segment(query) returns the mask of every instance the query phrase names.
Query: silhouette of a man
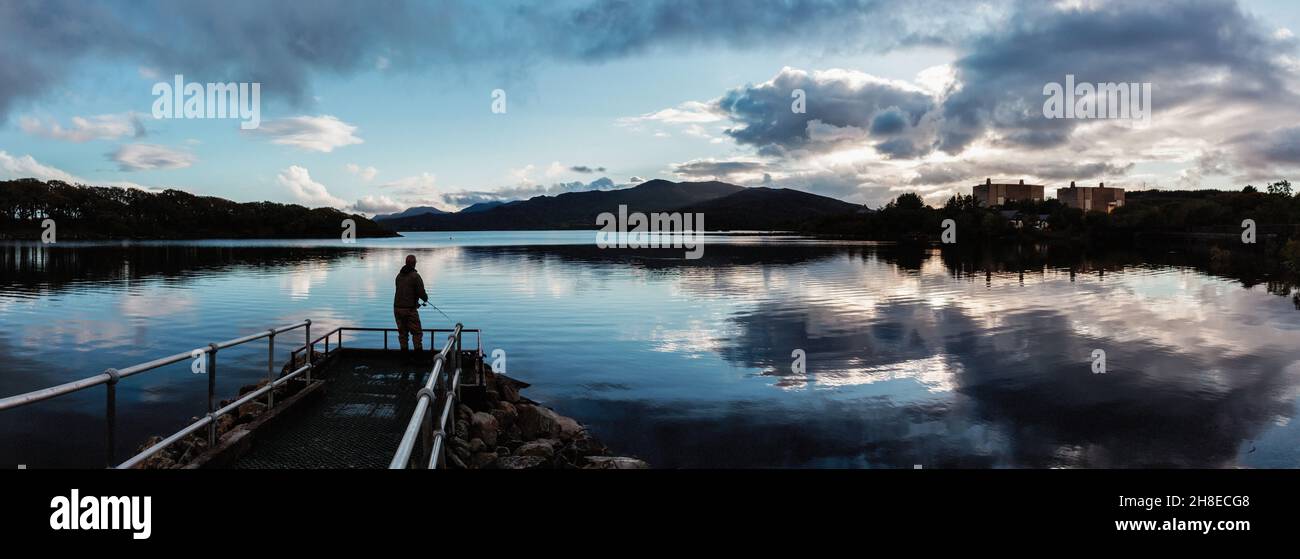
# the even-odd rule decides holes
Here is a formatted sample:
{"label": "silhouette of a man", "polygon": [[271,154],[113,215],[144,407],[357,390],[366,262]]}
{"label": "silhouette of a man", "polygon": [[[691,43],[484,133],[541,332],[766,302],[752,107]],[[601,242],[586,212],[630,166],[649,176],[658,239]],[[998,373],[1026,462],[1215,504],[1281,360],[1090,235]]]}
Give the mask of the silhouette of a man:
{"label": "silhouette of a man", "polygon": [[407,255],[404,264],[395,280],[394,315],[398,331],[398,338],[401,350],[405,353],[408,349],[407,337],[408,333],[414,338],[414,348],[416,352],[422,352],[422,327],[418,313],[419,300],[427,302],[428,298],[422,278],[415,269],[416,259],[415,255]]}

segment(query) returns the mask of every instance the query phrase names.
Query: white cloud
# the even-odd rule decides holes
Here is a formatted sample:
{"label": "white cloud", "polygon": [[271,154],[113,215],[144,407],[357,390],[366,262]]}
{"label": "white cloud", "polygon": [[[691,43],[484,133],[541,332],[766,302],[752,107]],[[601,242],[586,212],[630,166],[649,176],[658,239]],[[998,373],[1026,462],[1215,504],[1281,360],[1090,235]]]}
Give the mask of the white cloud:
{"label": "white cloud", "polygon": [[380,188],[389,188],[394,189],[398,194],[417,195],[428,194],[434,191],[436,183],[436,176],[430,173],[424,172],[419,175],[409,176],[389,182],[380,185]]}
{"label": "white cloud", "polygon": [[53,139],[81,143],[93,140],[113,140],[124,137],[141,137],[145,133],[143,125],[136,114],[129,113],[109,114],[87,117],[73,116],[70,128],[65,128],[52,118],[48,123],[33,117],[23,117],[19,120],[21,129],[28,134]]}
{"label": "white cloud", "polygon": [[0,178],[8,179],[33,178],[44,181],[57,180],[72,184],[76,184],[130,188],[159,193],[160,189],[144,186],[130,181],[90,181],[52,166],[43,164],[34,159],[31,155],[15,156],[8,154],[5,150],[0,150]]}
{"label": "white cloud", "polygon": [[355,135],[357,127],[330,115],[320,116],[301,116],[269,120],[256,129],[248,132],[271,137],[273,143],[292,146],[301,149],[328,153],[339,147],[363,143],[363,140]]}
{"label": "white cloud", "polygon": [[109,158],[118,163],[119,169],[123,171],[132,171],[162,169],[176,169],[190,167],[197,159],[193,154],[154,144],[127,144],[120,147],[114,152],[109,154]]}
{"label": "white cloud", "polygon": [[367,183],[374,179],[378,172],[376,168],[372,166],[362,167],[360,165],[353,163],[349,163],[345,165],[345,169],[350,173],[357,176]]}
{"label": "white cloud", "polygon": [[696,124],[716,122],[723,120],[724,115],[719,113],[713,104],[699,101],[687,101],[675,107],[668,108],[634,117],[624,117],[617,120],[618,124],[626,126],[635,126],[648,122],[656,122],[674,124]]}
{"label": "white cloud", "polygon": [[297,201],[310,207],[328,206],[339,208],[347,207],[347,203],[343,200],[330,194],[324,185],[313,180],[306,168],[296,165],[292,165],[277,176],[278,183],[289,191]]}
{"label": "white cloud", "polygon": [[392,213],[396,213],[405,210],[407,206],[386,196],[379,196],[367,195],[358,200],[351,208],[354,211],[372,216],[377,214]]}
{"label": "white cloud", "polygon": [[4,172],[6,178],[10,179],[23,178],[34,178],[42,180],[58,180],[70,183],[78,183],[82,182],[78,177],[59,169],[39,163],[31,155],[26,155],[15,157],[0,149],[0,171]]}

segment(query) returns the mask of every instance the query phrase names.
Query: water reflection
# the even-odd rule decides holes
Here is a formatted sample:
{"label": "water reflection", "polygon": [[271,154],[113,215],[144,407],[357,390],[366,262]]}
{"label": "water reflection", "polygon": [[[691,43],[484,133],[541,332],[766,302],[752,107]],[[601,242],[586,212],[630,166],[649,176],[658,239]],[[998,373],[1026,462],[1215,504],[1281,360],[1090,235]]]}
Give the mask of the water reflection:
{"label": "water reflection", "polygon": [[[487,348],[507,348],[511,373],[535,384],[530,394],[584,421],[613,447],[665,467],[1226,467],[1295,467],[1300,465],[1300,436],[1292,422],[1300,396],[1299,314],[1294,287],[1265,275],[1246,258],[1223,270],[1185,253],[1090,253],[1054,248],[1009,248],[971,252],[806,241],[776,245],[753,239],[712,242],[701,260],[683,260],[671,251],[601,250],[555,234],[543,244],[497,246],[468,234],[464,245],[416,235],[402,241],[349,246],[224,243],[148,246],[83,246],[56,250],[6,245],[0,314],[11,327],[0,333],[0,394],[9,394],[308,316],[325,328],[346,324],[388,324],[392,276],[406,252],[416,252],[436,303],[456,319],[486,329]],[[0,464],[96,465],[84,449],[98,449],[102,393],[24,409],[0,418]],[[133,380],[132,419],[123,420],[131,444],[197,413],[205,384],[180,370]],[[256,350],[222,368],[230,389],[261,374]],[[1109,373],[1091,374],[1090,354],[1105,349]],[[807,352],[806,372],[791,371],[793,349]],[[50,434],[85,431],[60,442]]]}

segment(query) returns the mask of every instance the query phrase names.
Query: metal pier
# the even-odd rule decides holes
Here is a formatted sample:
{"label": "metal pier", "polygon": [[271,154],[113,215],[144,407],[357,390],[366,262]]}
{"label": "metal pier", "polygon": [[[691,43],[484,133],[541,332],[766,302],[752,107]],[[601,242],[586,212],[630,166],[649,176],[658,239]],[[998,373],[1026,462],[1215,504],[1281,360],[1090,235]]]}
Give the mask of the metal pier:
{"label": "metal pier", "polygon": [[[275,421],[253,421],[251,443],[239,448],[236,456],[217,462],[235,468],[436,468],[445,466],[445,439],[455,427],[455,410],[463,384],[480,385],[484,378],[481,331],[457,324],[454,329],[425,329],[432,341],[441,333],[448,334],[439,352],[418,358],[389,349],[389,334],[396,328],[338,327],[312,339],[310,319],[120,369],[111,369],[87,378],[1,399],[1,411],[105,385],[106,465],[120,469],[137,468],[164,449],[206,429],[206,453],[229,452],[233,430],[218,435],[218,420],[252,401],[262,401],[267,405],[263,414]],[[208,377],[208,410],[201,418],[124,461],[116,464],[113,450],[115,443],[116,393],[120,380],[174,363],[203,359]],[[220,350],[267,338],[267,383],[219,408],[220,395],[215,393]],[[275,346],[277,336],[299,329],[304,330],[303,344],[295,347],[277,376]],[[302,402],[291,396],[276,407],[276,390],[292,382],[319,392],[321,396]],[[382,333],[382,349],[356,346],[364,333]],[[475,349],[464,351],[461,338],[469,332],[475,335]],[[353,336],[345,349],[345,333]]]}

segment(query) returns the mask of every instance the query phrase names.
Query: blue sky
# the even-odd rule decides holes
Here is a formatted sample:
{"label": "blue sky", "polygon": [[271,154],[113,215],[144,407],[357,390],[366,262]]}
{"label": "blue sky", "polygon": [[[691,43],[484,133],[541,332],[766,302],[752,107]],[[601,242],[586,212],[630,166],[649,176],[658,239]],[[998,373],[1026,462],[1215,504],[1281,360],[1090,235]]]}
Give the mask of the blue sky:
{"label": "blue sky", "polygon": [[[1099,1],[1021,2],[819,0],[690,2],[685,0],[528,2],[247,2],[216,4],[148,2],[7,2],[0,9],[0,178],[32,176],[104,185],[173,188],[243,201],[268,200],[382,213],[422,204],[454,209],[476,201],[629,185],[644,179],[707,180],[797,188],[876,206],[904,191],[918,191],[935,203],[988,177],[1035,181],[1058,187],[1073,180],[1142,188],[1232,187],[1293,177],[1300,166],[1300,53],[1293,30],[1300,30],[1300,11],[1286,1],[1110,2]],[[1043,83],[1063,80],[1067,72],[1087,81],[1154,83],[1152,126],[1136,129],[1109,121],[1044,121],[1038,110]],[[153,119],[151,87],[177,74],[192,82],[261,82],[261,128],[242,132],[236,119]],[[792,114],[786,100],[794,86],[807,92],[808,113]],[[491,91],[506,91],[507,112],[493,114]]]}

